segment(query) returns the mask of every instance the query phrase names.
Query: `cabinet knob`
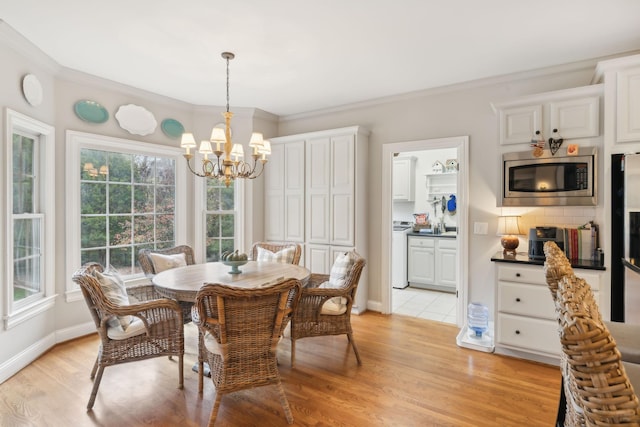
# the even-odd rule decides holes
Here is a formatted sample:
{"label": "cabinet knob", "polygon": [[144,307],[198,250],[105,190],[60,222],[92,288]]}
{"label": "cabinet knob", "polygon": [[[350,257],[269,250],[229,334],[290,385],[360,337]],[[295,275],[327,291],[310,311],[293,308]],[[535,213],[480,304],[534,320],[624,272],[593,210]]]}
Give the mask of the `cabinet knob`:
{"label": "cabinet knob", "polygon": [[516,277],[520,277],[522,275],[520,273],[516,273]]}
{"label": "cabinet knob", "polygon": [[519,302],[522,300],[519,298],[514,299],[517,301],[515,302]]}
{"label": "cabinet knob", "polygon": [[517,329],[515,332],[516,335],[519,335],[520,333],[519,329],[518,331]]}

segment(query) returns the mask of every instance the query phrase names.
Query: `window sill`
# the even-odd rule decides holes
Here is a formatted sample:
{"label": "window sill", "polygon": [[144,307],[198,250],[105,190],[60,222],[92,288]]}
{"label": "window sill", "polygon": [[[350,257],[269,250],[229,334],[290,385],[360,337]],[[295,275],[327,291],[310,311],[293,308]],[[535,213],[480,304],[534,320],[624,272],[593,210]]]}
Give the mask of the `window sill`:
{"label": "window sill", "polygon": [[6,331],[52,308],[55,304],[56,295],[52,295],[41,299],[9,315],[4,317],[5,329]]}

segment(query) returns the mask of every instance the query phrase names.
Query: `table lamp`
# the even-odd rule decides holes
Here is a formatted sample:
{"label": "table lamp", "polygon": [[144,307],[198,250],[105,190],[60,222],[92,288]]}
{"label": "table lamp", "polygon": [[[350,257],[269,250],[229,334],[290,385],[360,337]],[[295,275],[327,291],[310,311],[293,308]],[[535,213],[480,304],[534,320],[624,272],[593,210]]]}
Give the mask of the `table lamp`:
{"label": "table lamp", "polygon": [[516,250],[519,244],[519,240],[517,236],[523,234],[521,230],[520,231],[519,220],[520,216],[499,216],[498,221],[497,235],[501,236],[501,242],[503,249],[503,255],[516,255]]}

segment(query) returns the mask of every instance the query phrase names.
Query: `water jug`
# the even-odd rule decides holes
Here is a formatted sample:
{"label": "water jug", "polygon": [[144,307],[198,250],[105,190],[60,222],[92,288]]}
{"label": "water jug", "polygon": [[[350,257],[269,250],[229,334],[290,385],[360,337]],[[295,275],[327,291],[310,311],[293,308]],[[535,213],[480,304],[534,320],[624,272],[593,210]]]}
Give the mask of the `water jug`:
{"label": "water jug", "polygon": [[482,304],[472,302],[468,307],[468,328],[474,332],[475,337],[479,338],[482,337],[483,333],[487,331],[488,327],[488,319],[489,317],[488,308]]}

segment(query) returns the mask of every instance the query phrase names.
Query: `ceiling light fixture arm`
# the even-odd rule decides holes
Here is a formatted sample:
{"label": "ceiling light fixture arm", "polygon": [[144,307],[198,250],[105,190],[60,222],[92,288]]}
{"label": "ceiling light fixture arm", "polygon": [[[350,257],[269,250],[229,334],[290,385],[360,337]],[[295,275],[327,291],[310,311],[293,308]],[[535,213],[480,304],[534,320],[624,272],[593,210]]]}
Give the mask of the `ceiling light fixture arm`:
{"label": "ceiling light fixture arm", "polygon": [[[202,171],[196,171],[191,164],[191,160],[194,156],[189,150],[196,147],[195,139],[191,133],[186,133],[182,135],[181,145],[186,151],[184,155],[191,173],[199,177],[208,178],[214,178],[224,182],[227,187],[236,179],[254,179],[260,176],[264,170],[264,166],[267,161],[267,156],[271,154],[270,141],[264,140],[261,133],[253,133],[249,145],[252,150],[253,166],[243,160],[244,150],[241,144],[233,144],[231,137],[231,128],[230,124],[233,113],[229,111],[230,107],[229,84],[229,61],[236,56],[230,52],[223,52],[221,56],[226,60],[226,111],[222,114],[225,121],[224,130],[214,127],[209,141],[202,141],[198,152],[203,155]],[[216,159],[211,161],[208,157],[209,153],[215,155]],[[256,173],[258,163],[260,163],[260,170]],[[215,150],[211,144],[215,143]]]}

